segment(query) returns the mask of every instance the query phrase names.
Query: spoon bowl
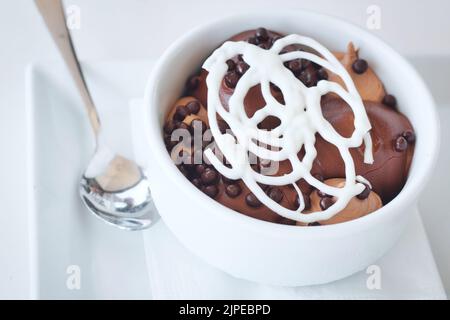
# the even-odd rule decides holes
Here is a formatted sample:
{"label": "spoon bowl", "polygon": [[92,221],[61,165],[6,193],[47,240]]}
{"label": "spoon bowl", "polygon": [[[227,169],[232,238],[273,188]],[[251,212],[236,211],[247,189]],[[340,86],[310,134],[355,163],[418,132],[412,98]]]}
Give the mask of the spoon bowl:
{"label": "spoon bowl", "polygon": [[102,220],[121,229],[130,230],[140,230],[148,228],[157,218],[156,211],[152,199],[150,189],[150,184],[148,178],[140,168],[140,177],[137,183],[127,188],[114,191],[105,190],[99,183],[96,178],[90,178],[83,174],[80,184],[79,193],[84,203],[91,213]]}

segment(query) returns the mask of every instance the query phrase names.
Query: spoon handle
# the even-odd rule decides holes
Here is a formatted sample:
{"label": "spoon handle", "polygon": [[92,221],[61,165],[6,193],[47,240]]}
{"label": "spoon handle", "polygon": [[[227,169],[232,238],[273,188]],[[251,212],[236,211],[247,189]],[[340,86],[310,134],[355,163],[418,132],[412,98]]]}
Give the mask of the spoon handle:
{"label": "spoon handle", "polygon": [[45,22],[48,29],[60,52],[79,91],[87,111],[90,123],[96,137],[98,136],[100,125],[98,114],[88,89],[79,64],[67,26],[63,6],[61,0],[34,0]]}

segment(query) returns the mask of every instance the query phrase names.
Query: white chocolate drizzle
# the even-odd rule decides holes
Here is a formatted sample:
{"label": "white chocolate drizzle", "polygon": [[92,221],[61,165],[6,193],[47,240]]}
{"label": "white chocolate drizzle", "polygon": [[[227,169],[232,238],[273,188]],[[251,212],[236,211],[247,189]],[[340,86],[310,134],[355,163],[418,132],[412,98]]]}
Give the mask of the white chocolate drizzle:
{"label": "white chocolate drizzle", "polygon": [[[286,218],[306,223],[329,219],[346,207],[351,198],[363,191],[367,182],[362,176],[356,176],[354,163],[349,150],[365,144],[364,163],[373,163],[372,146],[370,132],[371,126],[360,96],[350,76],[345,69],[329,50],[311,38],[293,34],[277,40],[269,51],[245,42],[226,42],[207,59],[203,66],[209,73],[206,79],[208,90],[208,120],[216,144],[231,166],[227,167],[214,154],[210,149],[205,150],[205,155],[214,167],[222,174],[231,179],[241,179],[256,197],[271,210]],[[314,146],[316,133],[320,134],[323,139],[337,147],[345,165],[345,186],[341,188],[329,186],[313,177],[310,172],[317,154]],[[335,93],[348,103],[354,114],[354,131],[350,137],[342,137],[323,116],[320,103],[321,96],[330,92]],[[337,83],[324,80],[319,81],[316,86],[308,88],[291,73],[282,63],[295,59],[306,59],[320,65],[341,77],[347,90]],[[250,67],[240,78],[228,103],[228,110],[223,106],[219,94],[222,81],[227,71],[226,61],[238,55],[242,55],[243,59]],[[295,182],[304,178],[308,184],[337,199],[335,203],[325,210],[303,214],[305,203],[302,193]],[[271,199],[258,184],[277,186],[293,185],[298,194],[300,205],[297,210],[287,209]],[[249,161],[249,151],[262,159],[280,161],[289,160],[293,171],[281,176],[264,175],[253,170]],[[249,89],[260,84],[261,90],[266,105],[249,118],[244,108],[244,99]],[[268,116],[274,116],[280,119],[280,125],[270,131],[258,129],[257,125]],[[283,48],[295,44],[303,45],[312,49],[320,55],[304,51],[280,52]],[[270,83],[279,87],[283,95],[285,104],[279,103],[270,92]],[[229,126],[234,135],[219,132],[218,114]],[[305,153],[303,160],[297,157],[303,146]],[[260,144],[266,144],[276,150],[270,150]]]}

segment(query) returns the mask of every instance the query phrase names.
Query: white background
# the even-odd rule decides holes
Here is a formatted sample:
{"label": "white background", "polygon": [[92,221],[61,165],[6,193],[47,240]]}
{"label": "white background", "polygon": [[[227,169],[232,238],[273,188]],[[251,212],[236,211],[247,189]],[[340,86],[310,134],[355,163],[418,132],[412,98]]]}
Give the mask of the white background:
{"label": "white background", "polygon": [[[203,22],[236,12],[273,8],[305,8],[337,16],[364,27],[368,16],[366,12],[369,5],[378,5],[381,10],[381,29],[373,31],[414,63],[430,86],[443,115],[447,115],[442,124],[444,132],[443,143],[444,154],[440,161],[433,183],[421,199],[421,211],[438,267],[449,294],[450,286],[450,221],[447,197],[441,195],[450,192],[450,156],[446,147],[446,138],[450,137],[449,123],[450,115],[450,86],[446,76],[450,75],[450,20],[448,16],[450,1],[442,0],[412,1],[394,0],[362,1],[343,0],[339,1],[325,0],[302,1],[296,0],[251,0],[247,1],[239,0],[214,1],[210,0],[167,0],[161,1],[139,0],[65,0],[66,5],[76,4],[81,10],[81,29],[72,31],[79,56],[84,60],[157,58],[171,42],[188,29]],[[0,157],[0,298],[26,298],[28,291],[28,246],[26,188],[26,167],[24,79],[24,67],[32,61],[60,59],[56,50],[31,0],[0,0],[0,146],[1,150]]]}

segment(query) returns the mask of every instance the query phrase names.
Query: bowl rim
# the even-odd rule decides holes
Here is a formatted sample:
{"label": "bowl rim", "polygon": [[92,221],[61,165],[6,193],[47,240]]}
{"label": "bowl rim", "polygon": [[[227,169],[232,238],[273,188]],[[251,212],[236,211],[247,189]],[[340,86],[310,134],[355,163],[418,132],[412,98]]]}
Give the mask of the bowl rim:
{"label": "bowl rim", "polygon": [[[426,184],[437,160],[440,142],[440,127],[439,120],[433,97],[422,78],[410,63],[391,47],[374,34],[354,24],[332,16],[307,10],[261,10],[257,11],[228,15],[199,25],[186,32],[169,46],[157,61],[146,84],[144,98],[144,107],[147,139],[154,148],[157,144],[159,151],[153,152],[152,159],[163,171],[171,183],[175,183],[178,189],[187,194],[189,198],[205,207],[209,207],[207,211],[207,215],[213,215],[222,220],[238,223],[245,227],[261,233],[269,233],[285,237],[306,233],[319,234],[323,236],[332,236],[354,230],[363,230],[384,221],[387,216],[397,215],[406,208],[405,203],[413,204],[418,200],[415,196],[421,192]],[[176,167],[165,148],[162,137],[162,133],[156,112],[157,108],[151,107],[154,102],[156,84],[160,76],[164,74],[164,65],[171,56],[178,51],[194,37],[206,29],[213,29],[237,19],[241,19],[269,16],[288,16],[299,15],[308,16],[313,19],[325,19],[334,24],[338,24],[343,28],[349,28],[365,36],[366,40],[374,43],[385,53],[400,61],[410,74],[422,88],[423,98],[426,102],[432,124],[428,133],[431,138],[427,144],[428,158],[421,166],[426,166],[421,175],[415,178],[414,184],[408,183],[409,179],[396,197],[379,209],[367,215],[348,221],[336,224],[316,226],[313,228],[294,225],[285,225],[262,220],[245,215],[225,206],[206,195],[191,184]]]}

